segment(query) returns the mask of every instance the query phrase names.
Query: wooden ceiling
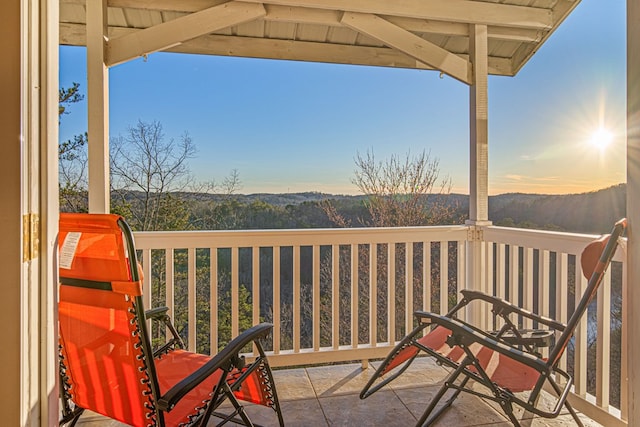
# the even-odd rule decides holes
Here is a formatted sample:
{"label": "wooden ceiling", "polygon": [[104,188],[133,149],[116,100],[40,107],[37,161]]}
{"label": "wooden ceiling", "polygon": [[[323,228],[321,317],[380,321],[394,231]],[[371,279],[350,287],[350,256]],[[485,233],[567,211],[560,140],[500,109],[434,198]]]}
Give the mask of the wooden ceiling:
{"label": "wooden ceiling", "polygon": [[[459,80],[469,83],[469,34],[474,25],[487,25],[489,74],[514,76],[577,5],[580,0],[266,0],[231,1],[227,0],[108,0],[108,40],[106,44],[107,65],[112,66],[143,55],[159,51],[319,62],[418,69],[437,69]],[[60,0],[60,45],[86,45],[86,0]]]}

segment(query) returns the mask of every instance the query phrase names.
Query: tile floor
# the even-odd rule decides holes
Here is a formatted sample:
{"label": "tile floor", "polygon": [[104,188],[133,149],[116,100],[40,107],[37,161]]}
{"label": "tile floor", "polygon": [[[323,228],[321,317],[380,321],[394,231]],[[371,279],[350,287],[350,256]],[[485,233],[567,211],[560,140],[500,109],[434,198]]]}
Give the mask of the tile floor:
{"label": "tile floor", "polygon": [[[413,426],[438,388],[446,373],[445,369],[437,365],[429,358],[418,358],[408,371],[384,388],[364,400],[359,399],[360,391],[374,371],[375,361],[364,371],[359,364],[351,364],[275,370],[274,376],[286,426],[324,427],[397,426]],[[511,425],[504,416],[480,398],[462,393],[452,406],[438,421],[435,425],[451,427],[492,426],[507,427]],[[565,411],[558,418],[550,420],[537,417],[523,420],[523,426],[545,427],[575,426],[573,419]],[[253,422],[266,426],[277,426],[277,420],[272,409],[252,405],[246,409]],[[85,414],[77,425],[84,427],[117,427],[123,425],[92,414]],[[586,427],[597,427],[601,425],[586,417],[581,418]],[[216,425],[213,419],[209,425]]]}

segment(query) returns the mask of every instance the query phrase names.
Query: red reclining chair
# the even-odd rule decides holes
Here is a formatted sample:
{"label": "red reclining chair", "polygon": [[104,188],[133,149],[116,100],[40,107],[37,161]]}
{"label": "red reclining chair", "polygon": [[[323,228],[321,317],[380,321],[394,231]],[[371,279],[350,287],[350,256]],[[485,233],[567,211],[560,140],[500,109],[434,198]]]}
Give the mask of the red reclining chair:
{"label": "red reclining chair", "polygon": [[[253,425],[239,401],[247,401],[272,408],[280,426],[284,425],[270,368],[260,343],[272,330],[272,324],[263,323],[246,330],[213,357],[185,351],[180,338],[168,324],[175,337],[153,352],[144,319],[169,320],[166,309],[155,309],[145,313],[142,302],[142,284],[131,230],[123,219],[117,215],[85,214],[61,214],[59,240],[59,318],[62,415],[60,425],[74,425],[86,409],[132,426],[179,426],[206,425],[211,416],[223,419],[219,426],[229,421],[248,426]],[[253,344],[257,352],[253,362],[246,361],[242,353]],[[224,401],[230,402],[228,415],[217,412]]]}
{"label": "red reclining chair", "polygon": [[[514,405],[541,417],[556,418],[564,405],[579,426],[583,425],[566,398],[573,383],[572,377],[557,366],[576,328],[594,297],[615,252],[619,238],[627,225],[624,219],[616,223],[611,233],[589,244],[582,253],[581,262],[583,273],[589,279],[587,288],[566,325],[551,319],[537,315],[498,298],[475,291],[462,290],[463,299],[445,316],[421,311],[414,312],[419,325],[400,341],[378,368],[360,393],[360,399],[366,398],[402,374],[410,365],[421,351],[433,357],[438,363],[452,370],[433,400],[429,404],[416,426],[429,426],[450,406],[462,391],[496,402],[514,425],[519,426],[520,422],[514,414]],[[504,326],[498,331],[486,332],[456,317],[458,312],[473,301],[491,304],[494,315],[502,320]],[[543,388],[555,391],[555,403],[550,410],[537,404]],[[518,316],[531,319],[546,329],[520,331],[516,325]],[[437,411],[436,406],[449,390],[453,390],[452,394]],[[548,357],[543,357],[538,350],[551,345]],[[551,342],[556,331],[559,336],[552,346]],[[476,383],[482,387],[471,387]]]}

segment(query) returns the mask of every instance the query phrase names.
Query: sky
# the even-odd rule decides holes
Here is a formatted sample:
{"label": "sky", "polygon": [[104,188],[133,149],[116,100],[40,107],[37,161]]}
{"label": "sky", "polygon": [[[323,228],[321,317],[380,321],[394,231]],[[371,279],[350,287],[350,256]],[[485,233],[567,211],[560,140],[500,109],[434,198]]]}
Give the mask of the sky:
{"label": "sky", "polygon": [[[117,137],[139,121],[160,121],[167,138],[178,139],[187,132],[198,150],[188,165],[196,181],[219,183],[235,169],[241,181],[240,193],[282,193],[312,191],[336,194],[358,194],[358,189],[353,182],[356,156],[372,151],[378,160],[416,155],[424,150],[439,161],[440,176],[451,178],[452,192],[469,194],[469,90],[466,85],[434,71],[384,68],[164,53],[158,53],[110,68],[110,137]],[[589,192],[625,182],[626,52],[626,0],[584,0],[515,77],[489,76],[489,191],[491,195],[514,192],[556,194]],[[86,95],[86,57],[84,48],[60,46],[60,85],[67,88],[75,81]],[[60,124],[61,141],[87,130],[86,100],[70,107]],[[594,135],[604,135],[610,143],[604,147],[593,144]]]}

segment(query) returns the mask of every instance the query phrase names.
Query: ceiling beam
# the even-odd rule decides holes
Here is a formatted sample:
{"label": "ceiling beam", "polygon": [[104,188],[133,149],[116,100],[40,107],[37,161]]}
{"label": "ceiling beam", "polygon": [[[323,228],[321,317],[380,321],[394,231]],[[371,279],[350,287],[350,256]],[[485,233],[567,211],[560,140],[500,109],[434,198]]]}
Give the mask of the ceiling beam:
{"label": "ceiling beam", "polygon": [[[386,47],[374,47],[341,45],[310,42],[216,35],[206,35],[183,43],[167,49],[166,52],[227,56],[233,56],[268,59],[280,59],[297,61],[335,63],[351,65],[362,65],[431,70],[429,66],[410,57],[397,50]],[[85,26],[81,24],[60,23],[60,44],[67,45],[82,46],[86,44]],[[489,57],[489,73],[493,75],[513,75],[511,63],[508,58]],[[118,37],[138,31],[130,28],[112,27],[109,32],[110,37]],[[458,55],[467,61],[468,55]]]}
{"label": "ceiling beam", "polygon": [[399,1],[375,0],[243,0],[255,3],[313,8],[382,15],[397,16],[432,20],[458,22],[470,24],[495,25],[546,30],[551,29],[553,24],[552,11],[548,9],[524,6],[519,6],[467,0],[409,0]]}
{"label": "ceiling beam", "polygon": [[379,40],[386,45],[394,48],[413,58],[468,84],[470,83],[470,63],[456,55],[401,28],[384,19],[374,15],[348,12],[343,15],[341,22],[345,25],[361,33]]}
{"label": "ceiling beam", "polygon": [[154,52],[163,50],[191,39],[235,25],[254,20],[264,16],[266,12],[263,6],[258,4],[251,4],[233,1],[197,12],[123,36],[108,41],[107,48],[107,64],[111,66]]}

